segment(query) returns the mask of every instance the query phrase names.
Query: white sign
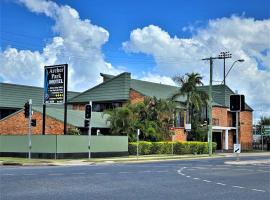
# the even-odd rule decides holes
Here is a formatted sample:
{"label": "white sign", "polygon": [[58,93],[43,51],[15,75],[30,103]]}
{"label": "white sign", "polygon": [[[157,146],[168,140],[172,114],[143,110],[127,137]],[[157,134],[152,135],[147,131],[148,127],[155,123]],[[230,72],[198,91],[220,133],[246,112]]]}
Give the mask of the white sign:
{"label": "white sign", "polygon": [[191,124],[185,124],[185,129],[187,130],[191,130]]}
{"label": "white sign", "polygon": [[234,153],[241,153],[241,144],[234,144]]}

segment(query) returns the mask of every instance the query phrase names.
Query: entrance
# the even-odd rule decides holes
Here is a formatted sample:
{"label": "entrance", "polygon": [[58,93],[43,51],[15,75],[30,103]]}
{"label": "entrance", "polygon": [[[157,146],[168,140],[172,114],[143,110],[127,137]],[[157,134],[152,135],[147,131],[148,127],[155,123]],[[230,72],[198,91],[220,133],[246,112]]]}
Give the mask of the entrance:
{"label": "entrance", "polygon": [[222,133],[220,132],[213,132],[213,140],[212,141],[217,143],[217,150],[222,150]]}

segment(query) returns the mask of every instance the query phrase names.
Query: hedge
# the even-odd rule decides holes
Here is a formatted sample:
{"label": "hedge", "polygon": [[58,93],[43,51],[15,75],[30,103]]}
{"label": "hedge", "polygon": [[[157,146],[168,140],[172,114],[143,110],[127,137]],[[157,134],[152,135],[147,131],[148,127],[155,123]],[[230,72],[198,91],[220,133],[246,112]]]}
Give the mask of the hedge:
{"label": "hedge", "polygon": [[[206,142],[173,142],[174,147],[174,151],[173,153],[178,155],[183,154],[207,154],[208,152],[208,143]],[[140,142],[139,143],[139,153],[140,155],[159,154],[171,154],[172,152],[172,142],[150,142],[142,141]],[[129,155],[136,155],[137,153],[137,142],[130,142],[128,146]],[[216,150],[217,144],[213,142],[213,144],[212,148],[214,153]]]}

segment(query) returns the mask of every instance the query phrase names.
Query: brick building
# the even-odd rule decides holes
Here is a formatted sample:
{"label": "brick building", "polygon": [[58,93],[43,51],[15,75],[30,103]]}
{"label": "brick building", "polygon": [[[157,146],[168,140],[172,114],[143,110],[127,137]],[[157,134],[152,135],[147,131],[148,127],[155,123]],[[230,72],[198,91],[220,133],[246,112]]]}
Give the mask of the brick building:
{"label": "brick building", "polygon": [[[135,103],[142,101],[145,96],[167,99],[179,89],[178,87],[132,79],[130,73],[125,72],[115,76],[105,74],[101,74],[104,81],[100,84],[81,93],[72,93],[68,100],[68,128],[77,127],[83,131],[84,107],[91,100],[93,105],[94,118],[91,123],[92,129],[92,133],[95,133],[97,129],[101,130],[101,134],[109,134],[108,124],[102,112],[107,109],[123,106],[128,102]],[[217,142],[219,149],[227,150],[232,148],[235,141],[236,119],[235,113],[229,111],[229,96],[234,93],[228,86],[222,85],[213,85],[213,141]],[[5,109],[5,113],[13,113],[0,120],[0,134],[7,134],[24,133],[26,130],[20,130],[20,126],[15,126],[12,122],[16,121],[16,124],[27,123],[22,116],[22,108],[26,100],[30,98],[40,98],[39,102],[34,107],[34,116],[37,115],[37,124],[42,124],[41,118],[42,110],[40,106],[42,105],[42,88],[32,88],[32,93],[35,90],[41,91],[41,93],[31,94],[35,96],[28,95],[26,91],[23,93],[13,93],[11,89],[7,90],[6,84],[0,83],[1,98],[0,103],[0,112]],[[246,104],[246,111],[240,113],[239,122],[240,122],[239,137],[242,145],[242,149],[248,149],[252,148],[252,109]],[[46,123],[46,134],[63,134],[63,124],[63,109],[55,107],[50,107],[46,113],[47,120]],[[180,110],[176,114],[176,120],[174,125],[175,139],[181,141],[186,140],[185,121],[185,110],[180,106]],[[17,95],[21,96],[20,108],[17,101],[17,106],[3,106],[11,97],[16,98]],[[185,97],[181,97],[175,100],[181,105],[185,101]],[[37,134],[41,134],[41,127],[38,125],[33,131]],[[208,91],[208,86],[201,86],[200,90]],[[17,86],[20,87],[28,87],[26,86]],[[4,101],[2,98],[4,95]]]}

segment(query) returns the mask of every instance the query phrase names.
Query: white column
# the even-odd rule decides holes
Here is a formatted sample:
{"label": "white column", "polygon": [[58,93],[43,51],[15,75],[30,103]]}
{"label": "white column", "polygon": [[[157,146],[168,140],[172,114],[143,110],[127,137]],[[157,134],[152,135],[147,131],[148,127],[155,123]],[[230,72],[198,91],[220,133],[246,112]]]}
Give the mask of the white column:
{"label": "white column", "polygon": [[228,129],[226,129],[225,132],[225,150],[228,150]]}

